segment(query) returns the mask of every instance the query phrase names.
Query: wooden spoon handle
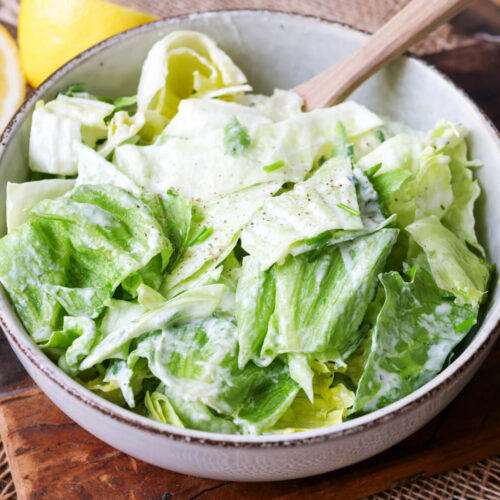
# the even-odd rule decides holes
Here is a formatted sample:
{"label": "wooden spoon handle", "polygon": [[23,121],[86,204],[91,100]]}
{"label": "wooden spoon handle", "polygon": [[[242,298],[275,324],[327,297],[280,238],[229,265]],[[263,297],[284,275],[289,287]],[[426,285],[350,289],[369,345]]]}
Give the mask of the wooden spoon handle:
{"label": "wooden spoon handle", "polygon": [[341,61],[318,75],[292,89],[303,97],[305,102],[304,107],[306,111],[331,105],[342,101],[362,83],[382,67],[406,51],[409,47],[446,21],[458,13],[475,0],[413,0],[400,11],[384,25],[363,45]]}

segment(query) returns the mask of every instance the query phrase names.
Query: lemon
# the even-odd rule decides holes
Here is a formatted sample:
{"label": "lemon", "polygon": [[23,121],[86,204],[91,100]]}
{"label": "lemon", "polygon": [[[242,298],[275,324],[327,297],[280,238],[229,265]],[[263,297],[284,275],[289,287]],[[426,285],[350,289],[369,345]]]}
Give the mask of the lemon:
{"label": "lemon", "polygon": [[128,29],[156,19],[148,15],[107,1],[98,0],[21,0],[19,16],[18,35],[23,70],[29,83],[36,87],[58,68],[72,58],[91,46],[111,36]]}
{"label": "lemon", "polygon": [[23,100],[25,93],[25,81],[21,69],[16,44],[9,34],[6,29],[0,26],[0,134],[16,110]]}

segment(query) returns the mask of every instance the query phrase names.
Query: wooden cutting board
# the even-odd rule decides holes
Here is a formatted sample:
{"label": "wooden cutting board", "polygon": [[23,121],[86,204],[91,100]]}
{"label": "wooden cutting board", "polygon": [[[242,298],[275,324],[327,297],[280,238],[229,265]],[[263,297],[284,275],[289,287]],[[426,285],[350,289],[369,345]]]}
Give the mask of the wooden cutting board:
{"label": "wooden cutting board", "polygon": [[[395,486],[403,480],[423,475],[429,476],[500,454],[500,341],[472,381],[456,400],[428,425],[413,436],[391,449],[369,460],[342,470],[312,478],[276,483],[235,483],[201,479],[162,470],[130,457],[109,447],[79,427],[54,406],[26,374],[13,354],[4,337],[0,333],[0,433],[8,458],[18,497],[22,499],[123,499],[146,500],[223,499],[314,498],[343,500],[363,497]],[[500,120],[500,43],[477,38],[453,50],[424,57],[465,89],[487,112],[499,128]],[[478,11],[469,15],[464,26],[484,26],[486,17],[480,18]],[[488,11],[488,21],[500,21],[499,11]]]}

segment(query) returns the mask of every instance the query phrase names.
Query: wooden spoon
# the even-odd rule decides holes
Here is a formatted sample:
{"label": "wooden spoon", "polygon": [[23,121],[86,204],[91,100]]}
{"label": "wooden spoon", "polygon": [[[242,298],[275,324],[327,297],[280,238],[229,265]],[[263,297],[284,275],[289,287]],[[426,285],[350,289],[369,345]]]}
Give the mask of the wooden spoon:
{"label": "wooden spoon", "polygon": [[374,34],[370,38],[365,44],[335,65],[293,89],[297,93],[304,98],[304,111],[330,106],[342,101],[367,79],[384,66],[402,54],[412,45],[443,23],[457,14],[475,0],[412,0]]}

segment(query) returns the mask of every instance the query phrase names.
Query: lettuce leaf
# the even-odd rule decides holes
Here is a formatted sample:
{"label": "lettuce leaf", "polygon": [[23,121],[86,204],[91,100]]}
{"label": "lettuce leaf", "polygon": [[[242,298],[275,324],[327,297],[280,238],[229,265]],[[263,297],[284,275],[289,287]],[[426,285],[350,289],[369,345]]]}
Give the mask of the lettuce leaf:
{"label": "lettuce leaf", "polygon": [[259,260],[264,270],[270,267],[273,263],[282,261],[290,252],[292,246],[305,240],[312,239],[325,232],[334,229],[363,229],[363,224],[360,215],[355,188],[352,180],[352,169],[350,160],[343,158],[333,158],[328,161],[306,181],[296,184],[292,190],[267,200],[262,209],[243,230],[241,236],[242,248]]}
{"label": "lettuce leaf", "polygon": [[411,281],[406,283],[399,273],[393,271],[381,275],[380,279],[384,287],[386,298],[374,329],[371,351],[357,391],[353,411],[363,413],[381,408],[409,394],[433,378],[441,369],[451,351],[465,336],[475,322],[478,307],[467,305],[458,305],[448,298],[438,288],[425,263],[421,261]]}
{"label": "lettuce leaf", "polygon": [[27,221],[29,218],[28,210],[40,201],[47,199],[52,199],[61,196],[72,189],[75,185],[75,181],[71,179],[45,179],[43,180],[20,183],[14,183],[8,182],[6,192],[6,207],[7,228],[9,232]]}
{"label": "lettuce leaf", "polygon": [[[224,147],[224,129],[231,117],[224,121],[224,127],[192,137],[169,136],[164,142],[148,146],[124,145],[117,147],[115,151],[117,167],[148,192],[162,193],[174,186],[177,193],[190,199],[206,201],[218,196],[232,193],[257,184],[273,181],[278,183],[302,181],[313,167],[314,161],[331,148],[333,128],[341,120],[349,138],[377,126],[382,123],[378,117],[359,104],[349,102],[333,107],[296,115],[290,119],[274,123],[248,124],[248,133],[252,143],[237,157],[227,154]],[[277,162],[283,162],[283,167],[270,172],[264,168]],[[241,123],[247,127],[247,123],[242,115]],[[208,161],[211,168],[202,168]]]}
{"label": "lettuce leaf", "polygon": [[305,254],[295,257],[289,256],[283,265],[278,265],[275,270],[276,290],[275,306],[261,354],[264,359],[272,359],[279,354],[292,352],[301,353],[338,353],[337,356],[343,358],[355,350],[362,338],[362,334],[357,332],[369,303],[375,293],[376,277],[382,269],[399,231],[392,229],[383,229],[371,235],[360,237],[353,241],[325,248],[319,255]]}
{"label": "lettuce leaf", "polygon": [[[175,31],[154,44],[147,56],[142,69],[137,95],[138,113],[145,113],[147,122],[151,120],[147,113],[158,115],[164,119],[164,123],[175,115],[180,101],[187,98],[206,96],[214,96],[213,91],[218,91],[217,96],[232,94],[251,89],[246,83],[246,78],[241,71],[222,50],[218,48],[214,41],[204,34],[192,31]],[[155,127],[153,131],[162,131]]]}
{"label": "lettuce leaf", "polygon": [[205,203],[196,203],[193,207],[193,216],[187,246],[179,259],[177,264],[166,278],[161,290],[164,295],[172,296],[198,283],[188,281],[193,277],[197,278],[204,275],[224,260],[231,251],[236,243],[241,230],[264,203],[265,199],[273,195],[280,188],[278,183],[267,183],[254,186],[226,196],[219,197]]}
{"label": "lettuce leaf", "polygon": [[244,432],[251,433],[261,432],[272,426],[286,410],[293,400],[298,390],[297,384],[290,378],[287,365],[278,360],[266,368],[260,368],[250,362],[243,370],[238,369],[237,350],[237,329],[233,323],[222,318],[210,318],[197,321],[193,321],[177,327],[166,328],[161,332],[149,336],[139,342],[135,351],[130,355],[129,362],[141,357],[147,358],[151,372],[184,400],[203,403],[219,413],[233,418],[234,423],[241,427]]}
{"label": "lettuce leaf", "polygon": [[243,95],[235,96],[235,101],[257,111],[274,122],[286,120],[298,114],[302,113],[303,100],[296,92],[278,89],[274,89],[272,96],[256,95]]}
{"label": "lettuce leaf", "polygon": [[106,359],[115,357],[130,345],[132,340],[146,333],[166,327],[170,324],[210,316],[217,307],[221,300],[226,287],[220,283],[215,285],[209,285],[188,291],[148,311],[122,326],[121,325],[114,329],[99,342],[81,364],[81,369],[85,370]]}
{"label": "lettuce leaf", "polygon": [[259,261],[250,255],[243,259],[241,275],[236,288],[236,318],[238,326],[239,352],[239,367],[243,368],[252,358],[258,365],[260,358],[260,351],[267,332],[269,320],[274,310],[275,296],[275,283],[274,268],[264,271]]}
{"label": "lettuce leaf", "polygon": [[137,196],[142,194],[142,190],[126,175],[119,170],[115,165],[107,161],[92,149],[82,144],[74,143],[73,147],[73,151],[77,161],[78,176],[76,180],[76,186],[85,185],[105,185],[110,184],[121,188]]}
{"label": "lettuce leaf", "polygon": [[463,126],[443,120],[436,124],[429,134],[429,141],[433,147],[449,158],[449,167],[451,175],[451,187],[453,194],[453,199],[442,219],[444,225],[462,239],[483,253],[482,247],[478,243],[474,228],[475,223],[473,214],[474,204],[480,193],[478,181],[473,179],[472,173],[469,167],[478,166],[478,161],[468,161],[467,156],[468,151],[465,139],[466,132]]}
{"label": "lettuce leaf", "polygon": [[0,241],[0,279],[8,291],[21,318],[36,341],[43,342],[50,338],[51,331],[62,328],[62,308],[74,315],[96,317],[104,306],[104,302],[127,276],[143,267],[156,255],[171,247],[148,206],[143,204],[135,197],[115,186],[79,186],[61,198],[43,200],[31,209],[29,213],[38,218],[20,226]]}
{"label": "lettuce leaf", "polygon": [[409,233],[426,253],[433,275],[438,287],[451,293],[455,296],[458,304],[469,304],[477,307],[483,300],[486,294],[490,273],[489,267],[482,258],[477,256],[467,248],[466,243],[444,226],[437,216],[433,215],[428,217],[418,220],[406,228]]}
{"label": "lettuce leaf", "polygon": [[178,416],[187,427],[204,431],[230,434],[234,434],[238,433],[238,428],[232,421],[217,414],[206,405],[196,401],[190,401],[184,398],[175,388],[166,386],[161,383],[151,397],[158,396],[167,397],[172,407]]}

